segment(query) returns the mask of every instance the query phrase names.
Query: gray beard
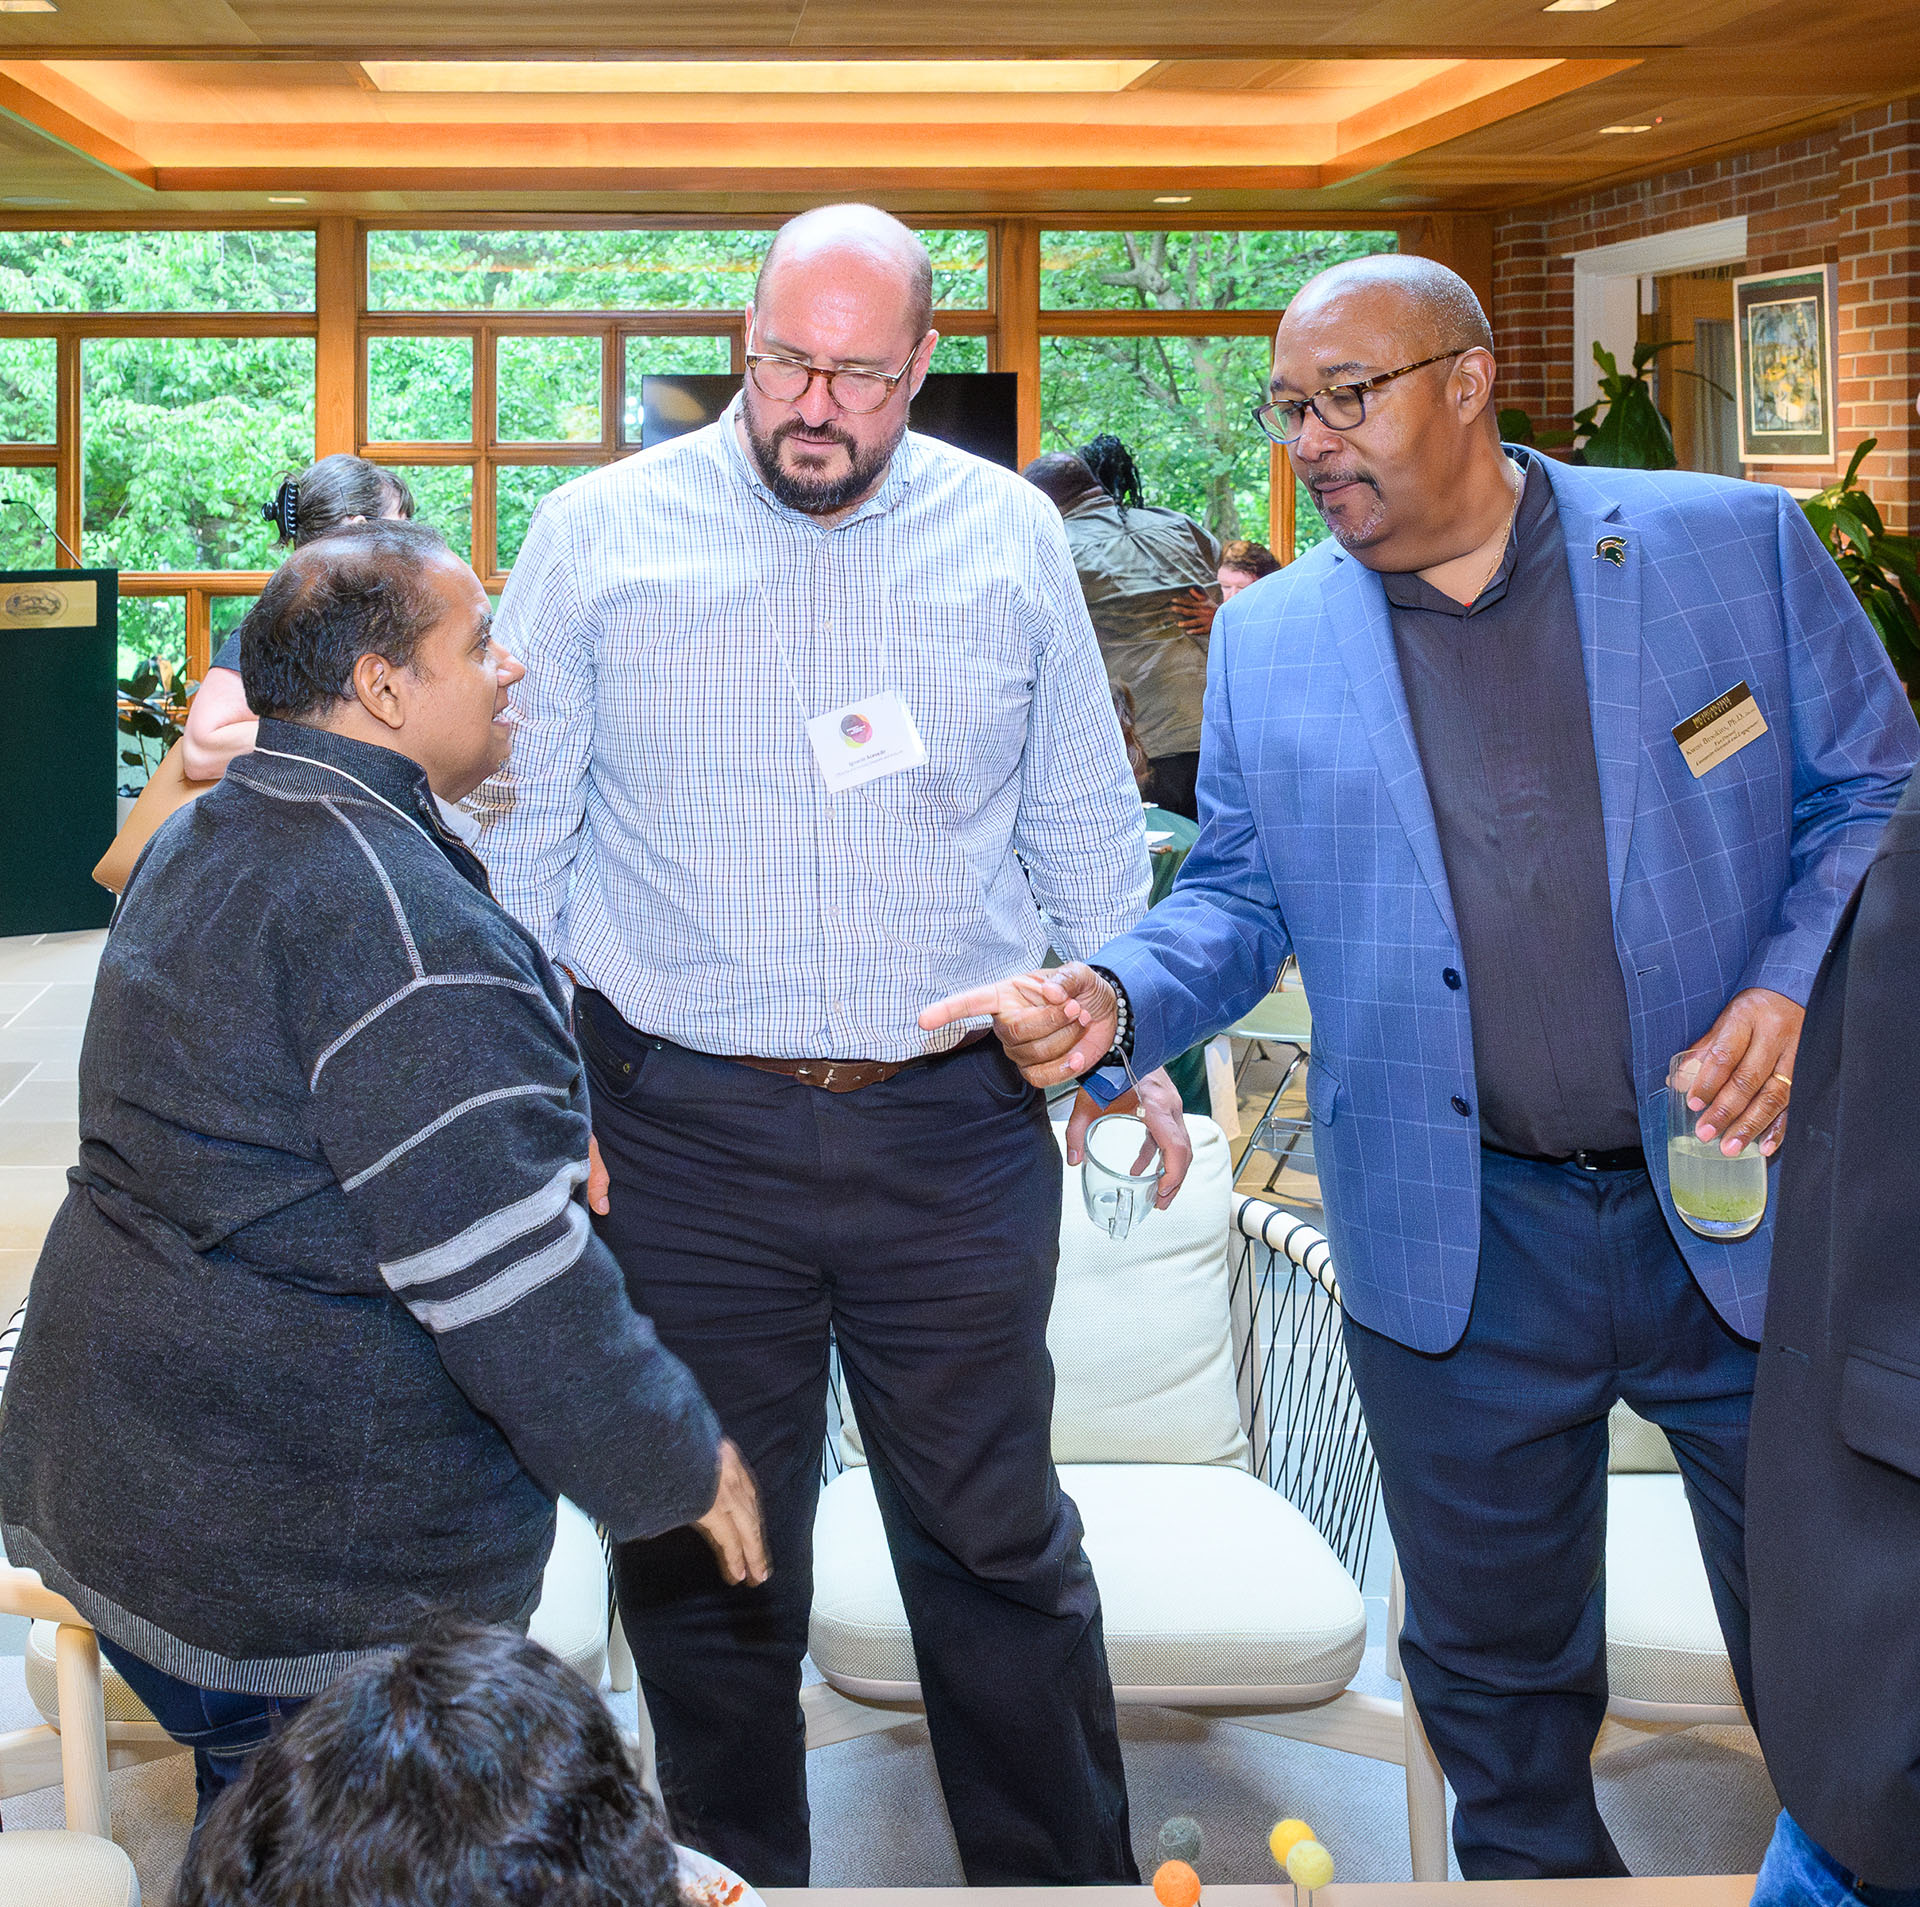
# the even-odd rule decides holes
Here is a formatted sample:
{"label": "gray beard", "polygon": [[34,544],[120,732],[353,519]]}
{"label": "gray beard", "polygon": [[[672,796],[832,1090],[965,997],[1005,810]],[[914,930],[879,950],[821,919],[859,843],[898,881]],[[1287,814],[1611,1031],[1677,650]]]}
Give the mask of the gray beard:
{"label": "gray beard", "polygon": [[877,484],[906,432],[904,421],[888,441],[862,457],[850,440],[839,439],[852,461],[846,475],[834,480],[799,478],[785,472],[779,461],[779,445],[797,428],[794,419],[763,435],[749,415],[744,418],[747,435],[763,480],[781,503],[805,515],[828,516],[852,506]]}

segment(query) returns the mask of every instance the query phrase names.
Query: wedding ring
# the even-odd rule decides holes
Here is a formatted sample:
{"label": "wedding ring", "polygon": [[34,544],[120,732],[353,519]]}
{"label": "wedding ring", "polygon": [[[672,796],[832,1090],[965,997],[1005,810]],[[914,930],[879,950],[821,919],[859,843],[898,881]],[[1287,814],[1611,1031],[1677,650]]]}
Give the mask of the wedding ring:
{"label": "wedding ring", "polygon": [[1774,1079],[1785,1085],[1790,1089],[1793,1082],[1789,1077],[1776,1072],[1772,1077]]}

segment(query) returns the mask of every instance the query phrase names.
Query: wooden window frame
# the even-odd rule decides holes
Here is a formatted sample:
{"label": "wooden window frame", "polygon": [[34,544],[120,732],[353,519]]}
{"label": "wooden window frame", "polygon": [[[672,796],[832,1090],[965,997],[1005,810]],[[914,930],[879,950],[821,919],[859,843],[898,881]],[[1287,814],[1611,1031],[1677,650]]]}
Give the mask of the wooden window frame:
{"label": "wooden window frame", "polygon": [[[778,218],[651,215],[645,217],[488,215],[357,218],[249,218],[216,213],[145,219],[76,213],[4,219],[7,229],[307,229],[316,232],[315,308],[310,313],[0,313],[0,337],[52,337],[56,345],[56,435],[53,444],[0,445],[0,467],[55,470],[55,530],[83,559],[80,353],[85,339],[109,337],[303,337],[315,339],[315,456],[347,450],[399,465],[469,466],[474,472],[472,533],[475,568],[495,593],[507,579],[496,563],[495,471],[512,465],[600,465],[637,449],[623,434],[625,339],[634,336],[726,336],[733,370],[743,369],[744,319],[736,308],[575,313],[543,311],[374,311],[369,308],[368,235],[375,230],[776,229]],[[1276,310],[1165,312],[1138,309],[1041,310],[1040,233],[1059,218],[954,215],[909,220],[928,229],[980,229],[987,233],[986,305],[938,311],[934,322],[943,335],[985,337],[988,368],[1017,374],[1021,463],[1040,453],[1040,345],[1046,336],[1269,336],[1283,314]],[[593,335],[602,337],[602,431],[594,444],[503,444],[495,440],[495,353],[503,335]],[[465,335],[474,340],[473,424],[465,443],[374,442],[366,437],[368,342],[381,335]],[[258,594],[271,571],[121,572],[120,590],[130,598],[182,597],[186,607],[188,674],[198,679],[209,667],[212,599]],[[1075,230],[1261,230],[1358,227],[1370,221],[1289,217],[1193,218],[1144,213],[1075,216]],[[1292,557],[1294,488],[1283,451],[1272,450],[1269,541],[1284,562]],[[56,545],[56,567],[71,567],[72,558]]]}

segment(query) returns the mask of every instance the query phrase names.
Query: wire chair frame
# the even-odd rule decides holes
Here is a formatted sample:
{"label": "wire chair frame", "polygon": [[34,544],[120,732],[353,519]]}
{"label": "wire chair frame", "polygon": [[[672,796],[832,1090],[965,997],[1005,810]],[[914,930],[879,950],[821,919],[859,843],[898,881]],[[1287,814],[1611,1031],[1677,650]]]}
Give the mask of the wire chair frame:
{"label": "wire chair frame", "polygon": [[[1364,1580],[1379,1498],[1377,1468],[1342,1344],[1339,1294],[1326,1238],[1309,1223],[1260,1198],[1236,1198],[1229,1242],[1229,1300],[1240,1414],[1250,1441],[1252,1472],[1295,1506],[1318,1530],[1356,1581]],[[821,1483],[829,1483],[846,1468],[841,1452],[844,1388],[837,1345],[830,1353],[828,1415],[821,1462]]]}
{"label": "wire chair frame", "polygon": [[1260,1198],[1237,1199],[1230,1252],[1230,1300],[1241,1414],[1250,1439],[1253,1472],[1308,1517],[1356,1581],[1364,1581],[1380,1494],[1377,1466],[1344,1350],[1339,1292],[1327,1239],[1311,1224]]}

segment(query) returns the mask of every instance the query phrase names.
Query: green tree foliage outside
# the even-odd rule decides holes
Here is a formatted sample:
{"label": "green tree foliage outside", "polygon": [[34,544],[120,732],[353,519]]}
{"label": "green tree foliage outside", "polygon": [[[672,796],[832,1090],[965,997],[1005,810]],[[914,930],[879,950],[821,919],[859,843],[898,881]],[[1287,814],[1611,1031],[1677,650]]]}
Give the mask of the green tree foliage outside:
{"label": "green tree foliage outside", "polygon": [[[1046,449],[1070,449],[1104,430],[1123,438],[1135,455],[1150,502],[1185,511],[1223,538],[1242,535],[1263,539],[1268,528],[1268,443],[1248,414],[1265,390],[1271,346],[1265,338],[1047,337],[1042,346],[1042,435]],[[1040,299],[1045,310],[1129,309],[1167,311],[1282,309],[1305,279],[1346,259],[1395,249],[1392,232],[1158,232],[1043,232]],[[1295,546],[1305,547],[1325,533],[1318,517],[1301,494]]]}
{"label": "green tree foliage outside", "polygon": [[[770,234],[767,230],[417,231],[372,231],[368,237],[370,304],[373,310],[737,310],[747,305]],[[936,305],[982,309],[987,301],[987,237],[983,230],[922,230],[933,259]]]}
{"label": "green tree foliage outside", "polygon": [[315,304],[315,234],[309,230],[249,231],[0,231],[0,312],[312,312]]}

